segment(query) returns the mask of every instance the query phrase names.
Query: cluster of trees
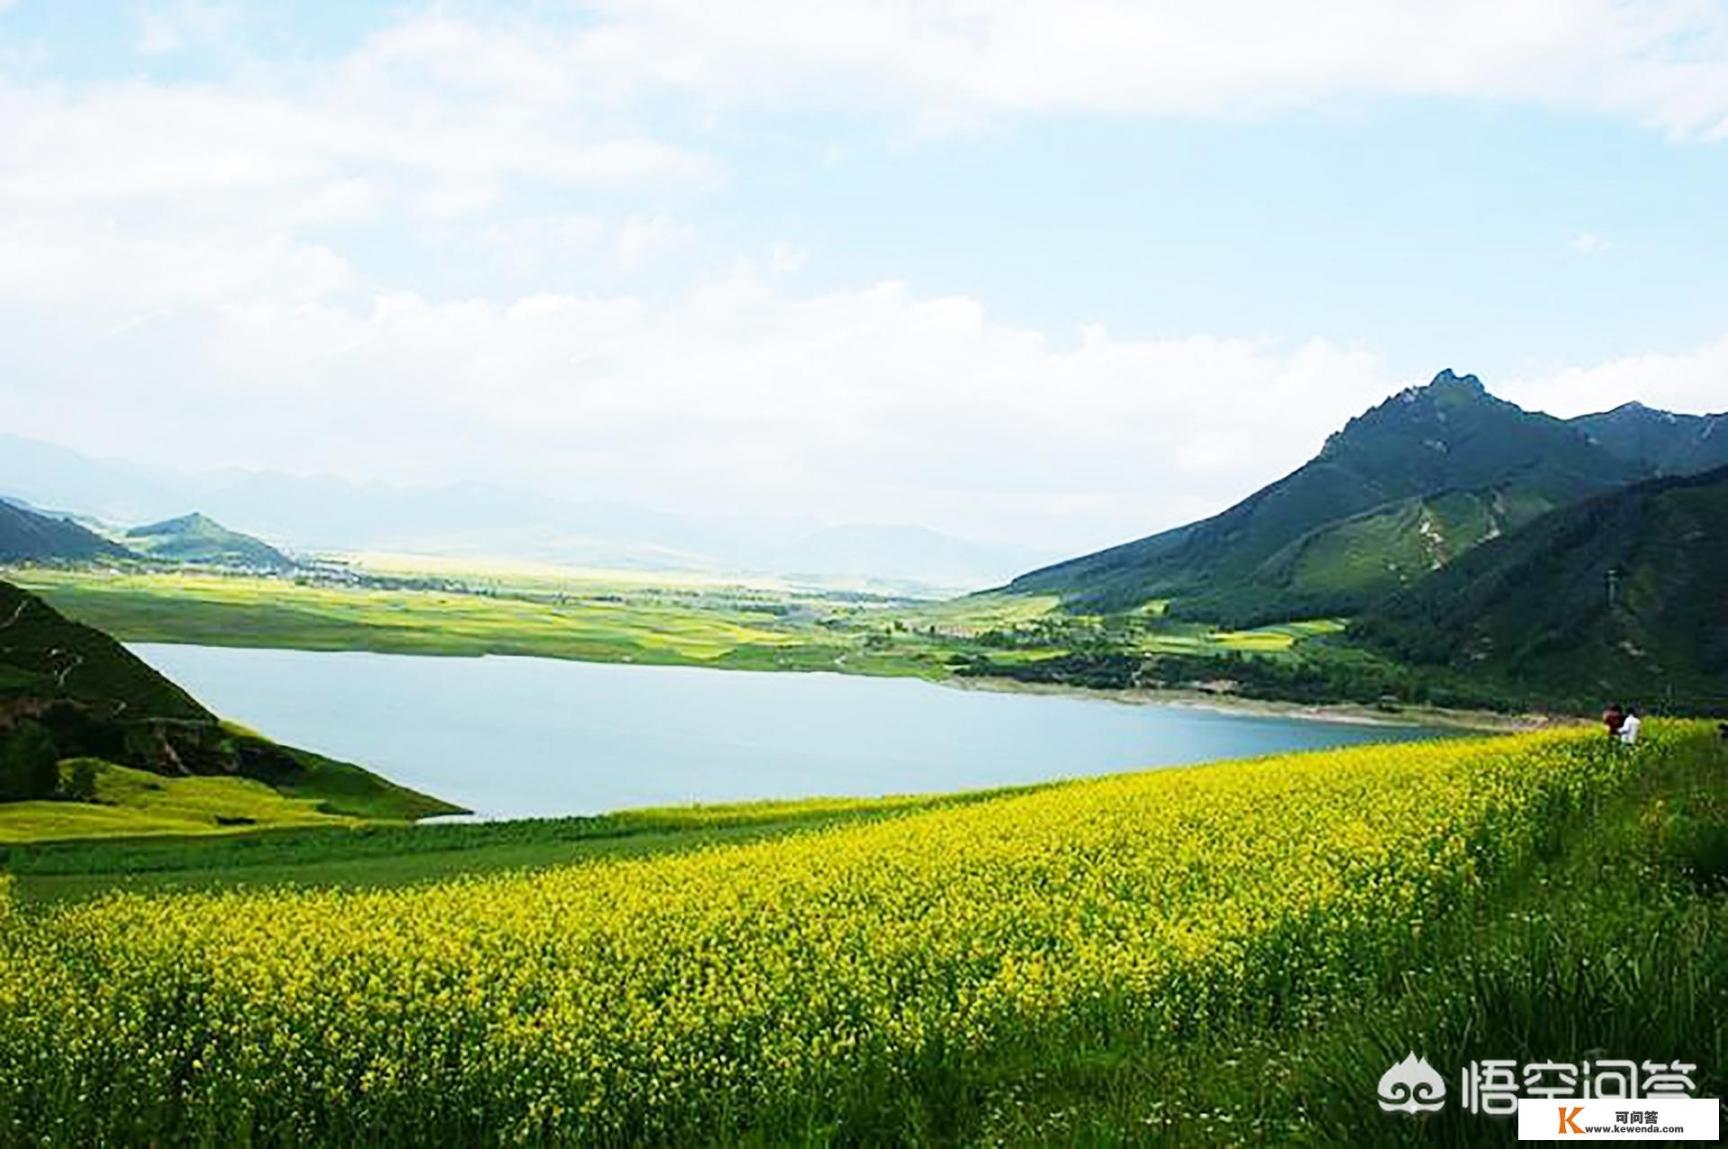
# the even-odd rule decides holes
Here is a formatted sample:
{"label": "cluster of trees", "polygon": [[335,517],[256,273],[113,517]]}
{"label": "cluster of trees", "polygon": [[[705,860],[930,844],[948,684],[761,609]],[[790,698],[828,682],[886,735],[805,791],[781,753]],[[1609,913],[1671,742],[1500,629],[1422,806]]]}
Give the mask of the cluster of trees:
{"label": "cluster of trees", "polygon": [[1157,654],[1145,656],[1102,647],[1026,662],[998,661],[983,653],[964,654],[951,664],[958,675],[1001,677],[1020,681],[1104,689],[1178,687],[1229,681],[1231,691],[1244,697],[1314,703],[1421,704],[1460,708],[1507,709],[1520,701],[1476,685],[1372,659],[1340,657],[1276,659],[1235,652],[1212,655]]}
{"label": "cluster of trees", "polygon": [[1002,677],[1027,682],[1069,685],[1098,689],[1119,689],[1141,685],[1146,660],[1137,655],[1113,650],[1094,649],[1073,651],[1062,655],[1028,662],[996,662],[984,653],[961,654],[950,664],[957,675],[973,677]]}
{"label": "cluster of trees", "polygon": [[46,726],[26,718],[0,739],[0,801],[60,798],[77,801],[92,801],[95,797],[95,763],[89,759],[77,759],[63,778],[60,767],[60,755],[54,739]]}

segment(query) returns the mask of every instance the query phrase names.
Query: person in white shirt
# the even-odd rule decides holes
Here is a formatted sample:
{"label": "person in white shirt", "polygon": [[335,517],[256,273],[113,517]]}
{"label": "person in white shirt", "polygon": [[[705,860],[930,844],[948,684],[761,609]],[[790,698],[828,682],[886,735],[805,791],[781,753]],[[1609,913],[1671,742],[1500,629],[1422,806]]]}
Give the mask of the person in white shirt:
{"label": "person in white shirt", "polygon": [[1635,708],[1629,708],[1619,730],[1618,737],[1622,744],[1629,745],[1636,744],[1641,721]]}

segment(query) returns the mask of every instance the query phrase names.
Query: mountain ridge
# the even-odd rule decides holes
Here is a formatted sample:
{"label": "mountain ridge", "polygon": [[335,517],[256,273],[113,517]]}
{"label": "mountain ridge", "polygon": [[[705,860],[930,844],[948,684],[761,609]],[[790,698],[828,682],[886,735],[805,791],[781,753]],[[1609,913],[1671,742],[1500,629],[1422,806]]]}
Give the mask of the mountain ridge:
{"label": "mountain ridge", "polygon": [[1702,472],[1728,464],[1728,413],[1692,415],[1653,409],[1635,400],[1609,410],[1576,417],[1571,421],[1609,452],[1651,468],[1654,477]]}
{"label": "mountain ridge", "polygon": [[[1216,515],[1026,573],[1006,585],[1010,593],[1057,593],[1071,609],[1109,613],[1163,598],[1174,615],[1239,627],[1308,616],[1354,613],[1487,540],[1511,532],[1550,510],[1651,477],[1656,464],[1627,445],[1615,452],[1593,438],[1589,426],[1520,407],[1490,393],[1476,376],[1447,369],[1422,386],[1405,388],[1346,422],[1308,462]],[[1428,554],[1427,570],[1411,558]],[[1683,458],[1670,448],[1663,458]]]}

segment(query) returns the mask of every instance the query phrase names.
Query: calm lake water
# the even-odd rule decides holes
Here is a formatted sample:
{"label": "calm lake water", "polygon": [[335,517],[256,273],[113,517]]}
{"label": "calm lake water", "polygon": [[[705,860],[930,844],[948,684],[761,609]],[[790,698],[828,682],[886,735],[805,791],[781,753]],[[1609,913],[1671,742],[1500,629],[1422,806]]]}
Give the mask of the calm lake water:
{"label": "calm lake water", "polygon": [[394,780],[495,818],[601,812],[634,806],[821,795],[874,795],[978,788],[1292,750],[1436,736],[1433,730],[1250,716],[1080,698],[962,690],[914,680],[823,674],[735,672],[510,657],[456,658],[135,644],[130,648],[214,710],[278,740],[373,768]]}

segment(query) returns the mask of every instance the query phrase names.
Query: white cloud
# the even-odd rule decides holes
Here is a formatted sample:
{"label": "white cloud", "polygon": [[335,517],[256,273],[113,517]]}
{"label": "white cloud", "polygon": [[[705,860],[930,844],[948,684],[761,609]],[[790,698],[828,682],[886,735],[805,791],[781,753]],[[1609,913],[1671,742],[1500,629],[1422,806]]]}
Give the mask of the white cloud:
{"label": "white cloud", "polygon": [[[711,185],[720,175],[712,158],[649,135],[624,118],[594,115],[583,102],[580,82],[566,90],[538,83],[528,62],[478,92],[436,57],[404,53],[385,35],[345,58],[295,70],[258,66],[241,79],[219,85],[131,81],[70,88],[0,83],[0,204],[9,208],[146,205],[159,214],[244,217],[287,227],[317,222],[344,189],[366,188],[368,206],[403,205],[433,216],[472,215],[513,187],[629,189]],[[517,49],[532,59],[537,49],[526,41]]]}
{"label": "white cloud", "polygon": [[1569,246],[1575,251],[1584,255],[1592,255],[1606,249],[1609,245],[1608,241],[1595,233],[1585,232],[1576,236],[1569,242]]}
{"label": "white cloud", "polygon": [[1522,404],[1563,416],[1606,410],[1634,399],[1656,408],[1694,413],[1713,413],[1728,410],[1728,336],[1689,352],[1647,354],[1624,357],[1589,367],[1564,367],[1507,381],[1498,392]]}
{"label": "white cloud", "polygon": [[[974,297],[931,297],[894,283],[801,296],[791,290],[807,253],[783,241],[758,249],[731,274],[658,296],[567,290],[569,268],[598,268],[629,284],[700,246],[680,198],[725,181],[723,163],[680,139],[679,127],[764,108],[860,110],[928,129],[1055,115],[1241,116],[1399,95],[1535,101],[1626,115],[1681,135],[1712,137],[1728,124],[1728,16],[1712,5],[1657,2],[1239,0],[1211,3],[769,0],[743,5],[605,1],[563,31],[516,19],[407,18],[336,59],[241,68],[226,82],[0,83],[0,399],[7,427],[107,453],[402,479],[486,478],[691,510],[810,514],[836,521],[904,521],[1079,549],[1214,511],[1306,459],[1341,421],[1400,386],[1372,352],[1338,342],[1214,337],[1126,340],[1098,327],[1067,337],[992,320]],[[1684,356],[1652,356],[1512,381],[1508,397],[1568,414],[1637,397],[1687,410],[1719,405],[1728,341]],[[438,286],[374,254],[391,231],[443,245]],[[144,39],[152,51],[191,43],[190,5]],[[477,286],[482,268],[500,268],[551,292]]]}
{"label": "white cloud", "polygon": [[1676,133],[1719,138],[1728,128],[1728,10],[1692,0],[1571,0],[1460,0],[1442,5],[1423,0],[1084,0],[1059,5],[1033,0],[936,0],[917,4],[850,0],[765,0],[747,5],[712,5],[693,0],[636,0],[593,4],[596,22],[572,38],[562,52],[606,91],[622,96],[648,89],[678,89],[719,104],[762,104],[798,99],[906,111],[927,127],[962,124],[1003,115],[1090,113],[1169,116],[1241,115],[1378,96],[1510,99],[1624,114]]}
{"label": "white cloud", "polygon": [[1098,544],[1218,508],[1308,456],[1335,425],[1391,388],[1373,354],[1320,341],[1297,346],[1242,339],[1121,340],[1095,328],[1066,348],[1039,332],[992,322],[973,299],[920,297],[893,283],[806,297],[782,293],[772,280],[742,271],[658,306],[626,297],[536,295],[512,302],[430,301],[411,294],[380,295],[362,309],[274,300],[206,305],[190,316],[148,314],[121,329],[96,330],[60,311],[25,340],[11,322],[0,327],[0,378],[5,378],[12,428],[111,453],[410,480],[481,478],[713,514],[808,515],[833,521],[917,521],[956,532],[1078,547]]}
{"label": "white cloud", "polygon": [[[1384,97],[1514,100],[1628,116],[1677,135],[1716,139],[1728,134],[1728,9],[1707,0],[1459,0],[1443,5],[1421,0],[1081,0],[1057,5],[1044,0],[761,0],[738,6],[689,0],[589,0],[570,22],[491,12],[464,18],[439,7],[407,14],[341,59],[299,68],[253,69],[267,77],[308,76],[308,103],[343,115],[318,117],[335,150],[378,148],[379,159],[593,178],[630,178],[667,165],[703,177],[699,159],[656,151],[643,139],[597,140],[632,111],[676,95],[699,109],[821,107],[886,111],[930,129],[1027,115],[1242,116]],[[141,52],[164,52],[219,38],[236,20],[227,6],[177,0],[138,9]]]}

